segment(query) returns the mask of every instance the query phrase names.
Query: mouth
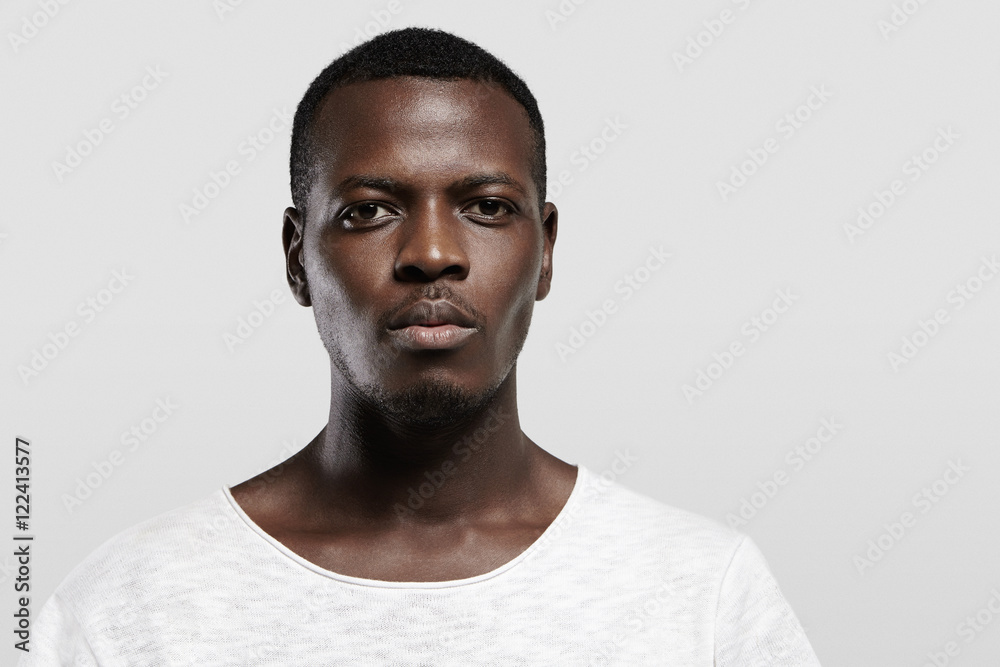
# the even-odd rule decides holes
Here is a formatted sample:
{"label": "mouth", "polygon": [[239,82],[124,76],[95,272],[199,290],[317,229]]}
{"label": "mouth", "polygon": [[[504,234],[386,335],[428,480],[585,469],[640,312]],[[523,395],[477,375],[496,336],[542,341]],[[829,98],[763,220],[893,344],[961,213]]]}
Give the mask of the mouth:
{"label": "mouth", "polygon": [[390,334],[402,348],[417,350],[421,349],[436,350],[453,349],[458,347],[477,331],[475,328],[461,327],[454,324],[438,324],[436,325],[412,325],[398,329],[390,329]]}
{"label": "mouth", "polygon": [[447,300],[421,300],[408,307],[390,321],[388,327],[390,335],[400,347],[412,350],[439,350],[454,349],[463,345],[478,329],[470,316]]}

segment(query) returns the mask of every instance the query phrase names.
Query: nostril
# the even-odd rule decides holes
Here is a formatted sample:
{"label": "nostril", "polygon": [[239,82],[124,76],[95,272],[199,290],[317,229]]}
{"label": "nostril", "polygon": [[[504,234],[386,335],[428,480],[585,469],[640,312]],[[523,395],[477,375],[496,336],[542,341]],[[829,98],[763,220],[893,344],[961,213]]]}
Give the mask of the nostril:
{"label": "nostril", "polygon": [[420,280],[426,277],[422,270],[413,265],[403,266],[402,271],[403,277],[410,280]]}
{"label": "nostril", "polygon": [[461,276],[465,273],[465,269],[461,265],[455,264],[446,265],[443,269],[436,270],[430,265],[423,267],[416,264],[407,264],[397,269],[397,274],[402,280],[424,282],[432,281],[442,276],[455,275]]}

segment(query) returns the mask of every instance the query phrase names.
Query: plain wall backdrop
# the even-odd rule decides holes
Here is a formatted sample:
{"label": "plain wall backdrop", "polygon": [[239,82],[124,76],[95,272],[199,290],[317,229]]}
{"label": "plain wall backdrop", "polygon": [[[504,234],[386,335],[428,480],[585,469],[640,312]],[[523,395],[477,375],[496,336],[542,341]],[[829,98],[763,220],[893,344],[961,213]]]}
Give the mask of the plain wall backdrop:
{"label": "plain wall backdrop", "polygon": [[[637,460],[617,481],[651,497],[739,527],[759,544],[825,666],[986,665],[1000,656],[1000,303],[998,193],[1000,142],[1000,4],[987,1],[848,0],[820,3],[737,0],[662,3],[600,0],[287,2],[243,0],[157,2],[16,0],[0,8],[3,154],[0,235],[2,431],[9,540],[14,536],[14,436],[31,440],[32,613],[77,562],[121,529],[249,478],[306,445],[327,419],[329,368],[310,310],[297,306],[285,285],[279,225],[289,200],[287,167],[291,114],[314,75],[363,35],[411,25],[440,27],[480,43],[523,76],[539,100],[548,133],[549,197],[561,210],[552,293],[538,304],[519,366],[520,415],[525,432],[554,455],[601,473],[620,455]],[[14,559],[0,555],[4,624],[12,625]]]}

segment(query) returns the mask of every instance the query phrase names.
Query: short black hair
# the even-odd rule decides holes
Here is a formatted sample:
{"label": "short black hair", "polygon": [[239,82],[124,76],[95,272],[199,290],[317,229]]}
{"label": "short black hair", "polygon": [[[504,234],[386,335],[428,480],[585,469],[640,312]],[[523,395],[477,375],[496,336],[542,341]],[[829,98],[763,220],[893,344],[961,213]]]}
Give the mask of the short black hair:
{"label": "short black hair", "polygon": [[355,47],[334,60],[314,79],[298,105],[293,122],[290,156],[291,193],[294,205],[304,217],[309,192],[317,171],[317,152],[313,144],[312,127],[316,112],[322,100],[330,91],[353,83],[407,76],[449,80],[466,79],[498,85],[526,110],[534,141],[531,175],[538,194],[540,208],[544,205],[546,188],[546,171],[544,125],[536,100],[523,80],[499,59],[472,42],[442,30],[423,28],[406,28],[381,34]]}

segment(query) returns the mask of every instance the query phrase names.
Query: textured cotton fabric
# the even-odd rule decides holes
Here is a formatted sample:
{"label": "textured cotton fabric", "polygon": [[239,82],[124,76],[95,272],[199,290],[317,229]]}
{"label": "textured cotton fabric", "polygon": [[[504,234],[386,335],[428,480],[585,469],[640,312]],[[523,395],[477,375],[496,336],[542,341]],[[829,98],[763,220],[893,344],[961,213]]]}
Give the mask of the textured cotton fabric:
{"label": "textured cotton fabric", "polygon": [[375,666],[504,665],[741,666],[810,666],[819,664],[800,625],[772,577],[758,548],[745,535],[702,517],[664,505],[579,466],[576,484],[562,512],[534,544],[513,560],[484,575],[444,582],[385,582],[340,575],[311,564],[269,536],[248,518],[225,487],[198,501],[135,526],[106,542],[70,573],[43,608],[34,626],[31,652],[19,663],[27,667],[64,665],[118,667],[189,665]]}

